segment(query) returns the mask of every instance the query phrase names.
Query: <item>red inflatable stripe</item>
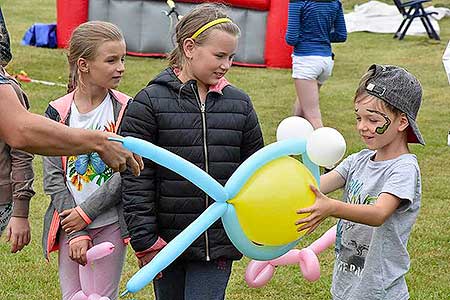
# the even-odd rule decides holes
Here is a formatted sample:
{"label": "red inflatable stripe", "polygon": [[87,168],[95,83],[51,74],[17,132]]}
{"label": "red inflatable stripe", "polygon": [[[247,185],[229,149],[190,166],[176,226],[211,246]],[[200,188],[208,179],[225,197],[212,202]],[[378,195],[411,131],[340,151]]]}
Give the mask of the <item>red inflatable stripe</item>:
{"label": "red inflatable stripe", "polygon": [[285,35],[287,27],[288,9],[289,0],[273,0],[271,3],[267,21],[265,54],[265,62],[268,67],[277,68],[291,68],[291,58],[292,48],[285,41]]}
{"label": "red inflatable stripe", "polygon": [[56,30],[57,38],[57,44],[58,48],[66,48],[71,35],[73,30],[79,25],[87,21],[88,17],[88,10],[89,0],[77,0],[75,5],[75,1],[57,0],[56,7],[57,5],[57,26]]}
{"label": "red inflatable stripe", "polygon": [[[212,2],[217,3],[222,3],[231,6],[250,9],[266,11],[269,10],[271,1],[269,0],[178,0],[174,2],[196,3]],[[272,0],[272,2],[281,1],[279,0]]]}

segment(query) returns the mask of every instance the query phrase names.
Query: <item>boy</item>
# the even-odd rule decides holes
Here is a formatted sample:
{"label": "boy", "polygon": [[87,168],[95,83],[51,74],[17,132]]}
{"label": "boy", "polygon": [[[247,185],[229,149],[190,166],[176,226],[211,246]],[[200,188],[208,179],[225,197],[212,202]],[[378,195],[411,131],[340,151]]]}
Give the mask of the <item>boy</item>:
{"label": "boy", "polygon": [[[312,206],[298,211],[298,213],[312,213],[308,217],[298,220],[296,224],[302,224],[298,230],[309,229],[310,233],[328,216],[339,218],[336,245],[336,255],[331,292],[335,300],[371,300],[380,299],[399,300],[410,299],[405,279],[405,275],[409,268],[409,257],[406,247],[409,236],[418,214],[421,200],[421,178],[416,156],[409,152],[408,143],[425,143],[415,121],[421,103],[422,89],[418,80],[404,69],[396,66],[372,65],[362,78],[354,99],[357,129],[367,148],[346,158],[337,168],[321,177],[321,192],[312,187],[316,195],[316,203]],[[329,198],[321,193],[328,193],[342,187],[345,189],[343,202]]]}

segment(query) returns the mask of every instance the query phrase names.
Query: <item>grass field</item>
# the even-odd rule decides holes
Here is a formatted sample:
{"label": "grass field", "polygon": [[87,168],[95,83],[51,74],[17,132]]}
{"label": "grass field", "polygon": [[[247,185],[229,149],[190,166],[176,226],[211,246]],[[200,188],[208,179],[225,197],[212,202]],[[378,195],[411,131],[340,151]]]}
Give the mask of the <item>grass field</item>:
{"label": "grass field", "polygon": [[[426,147],[412,145],[411,149],[418,157],[422,173],[423,193],[421,213],[412,233],[408,247],[411,258],[411,268],[407,278],[412,300],[450,299],[450,213],[448,208],[450,199],[450,149],[447,145],[447,134],[450,127],[450,87],[443,68],[441,58],[447,42],[450,38],[450,18],[445,18],[440,22],[442,42],[432,41],[425,37],[407,37],[402,41],[394,40],[390,34],[353,33],[348,36],[348,42],[334,46],[336,57],[334,74],[326,83],[321,92],[321,109],[325,125],[338,129],[344,136],[348,144],[347,155],[364,147],[353,127],[355,123],[352,104],[352,97],[360,77],[371,63],[395,64],[404,66],[419,78],[424,88],[423,104],[417,121],[427,143]],[[32,243],[17,255],[9,254],[9,245],[2,240],[0,244],[0,300],[19,300],[58,299],[60,294],[57,273],[56,255],[52,255],[50,264],[43,259],[41,245],[42,219],[49,200],[42,192],[42,174],[41,157],[35,157],[35,189],[37,193],[31,204]],[[14,59],[8,67],[10,74],[25,70],[32,78],[65,83],[68,72],[64,51],[20,46],[20,41],[27,28],[35,22],[48,23],[55,22],[56,16],[55,0],[2,0],[1,4],[12,38]],[[234,67],[227,77],[233,83],[248,92],[252,98],[262,125],[266,143],[274,142],[277,124],[290,114],[295,92],[289,70],[244,68]],[[270,284],[260,289],[250,289],[245,284],[243,275],[248,259],[235,263],[227,298],[231,300],[252,299],[309,299],[314,300],[329,299],[333,258],[333,251],[329,250],[320,256],[322,271],[322,278],[313,284],[302,279],[297,266],[279,268]],[[167,64],[164,60],[127,57],[126,74],[119,88],[123,91],[133,96]],[[22,85],[31,100],[33,112],[42,113],[50,101],[64,94],[66,89],[29,83]],[[137,270],[137,265],[131,250],[129,252],[122,279],[121,290],[127,281]],[[304,247],[333,224],[334,220],[329,220],[298,247]],[[136,295],[136,299],[153,299],[151,286]],[[346,10],[350,10],[359,0],[343,0]],[[450,0],[436,0],[432,4],[450,7]]]}

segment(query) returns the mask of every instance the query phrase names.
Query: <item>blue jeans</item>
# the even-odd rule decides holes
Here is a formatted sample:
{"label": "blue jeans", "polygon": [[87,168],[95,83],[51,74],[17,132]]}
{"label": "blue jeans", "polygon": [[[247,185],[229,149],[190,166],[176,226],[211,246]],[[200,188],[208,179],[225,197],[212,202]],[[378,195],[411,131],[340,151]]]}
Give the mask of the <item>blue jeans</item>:
{"label": "blue jeans", "polygon": [[223,300],[225,297],[225,292],[231,272],[232,264],[232,260],[220,260],[216,261],[205,262],[191,261],[183,261],[174,263],[162,271],[162,278],[153,281],[156,300]]}

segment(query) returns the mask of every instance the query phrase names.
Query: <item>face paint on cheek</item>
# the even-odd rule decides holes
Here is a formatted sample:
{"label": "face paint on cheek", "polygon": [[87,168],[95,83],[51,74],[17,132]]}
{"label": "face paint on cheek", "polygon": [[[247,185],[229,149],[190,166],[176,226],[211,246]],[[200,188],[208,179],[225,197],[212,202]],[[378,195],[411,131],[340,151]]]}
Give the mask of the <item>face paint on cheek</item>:
{"label": "face paint on cheek", "polygon": [[377,114],[381,116],[385,119],[385,123],[381,127],[377,127],[375,131],[377,134],[381,134],[380,135],[385,133],[389,127],[391,123],[391,121],[387,115],[381,112],[373,110],[367,109],[368,112]]}

